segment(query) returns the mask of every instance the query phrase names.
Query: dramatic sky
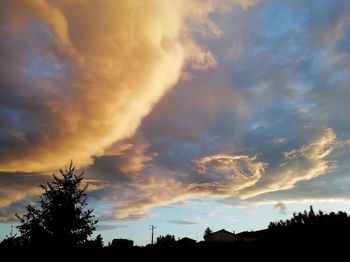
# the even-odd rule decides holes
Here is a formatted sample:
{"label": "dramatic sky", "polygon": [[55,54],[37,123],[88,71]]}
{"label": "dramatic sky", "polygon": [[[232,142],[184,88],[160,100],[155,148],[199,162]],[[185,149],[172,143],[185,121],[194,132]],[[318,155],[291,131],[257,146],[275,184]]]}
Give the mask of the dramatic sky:
{"label": "dramatic sky", "polygon": [[317,209],[350,211],[350,85],[350,2],[342,0],[225,0],[130,0],[126,1],[104,0],[1,0],[0,5],[0,240],[10,233],[10,225],[16,225],[15,212],[22,214],[27,203],[34,203],[41,191],[37,184],[50,180],[51,175],[69,164],[71,159],[89,182],[89,202],[100,222],[96,234],[101,233],[106,242],[114,238],[131,238],[140,246],[150,242],[149,224],[156,225],[155,235],[173,234],[177,237],[187,236],[201,241],[205,227],[239,231],[265,228],[270,221],[289,218],[294,211],[300,211],[312,205]]}

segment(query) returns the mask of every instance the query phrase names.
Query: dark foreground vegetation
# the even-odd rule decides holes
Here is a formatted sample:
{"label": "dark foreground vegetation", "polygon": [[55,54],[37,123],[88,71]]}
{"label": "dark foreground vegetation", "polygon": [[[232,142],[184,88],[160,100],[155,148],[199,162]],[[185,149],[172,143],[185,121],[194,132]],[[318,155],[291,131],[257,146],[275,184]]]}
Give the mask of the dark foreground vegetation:
{"label": "dark foreground vegetation", "polygon": [[332,213],[314,212],[312,207],[307,211],[293,214],[292,218],[275,222],[271,222],[267,229],[256,231],[243,232],[236,234],[223,230],[213,232],[210,228],[206,229],[203,236],[204,241],[197,242],[189,238],[177,240],[172,235],[159,236],[155,244],[144,247],[133,246],[133,241],[122,239],[117,239],[107,246],[103,246],[103,238],[99,235],[92,240],[91,236],[97,222],[93,214],[93,210],[87,208],[86,186],[82,185],[83,174],[76,175],[72,163],[67,170],[60,170],[61,176],[53,176],[53,181],[41,186],[44,192],[36,206],[28,205],[25,215],[16,215],[21,223],[18,227],[19,235],[9,235],[0,244],[0,256],[2,261],[19,260],[70,260],[75,259],[97,261],[134,260],[134,259],[150,261],[199,260],[228,259],[230,260],[264,258],[275,260],[305,259],[326,258],[334,260],[348,255],[350,247],[350,216],[344,212]]}

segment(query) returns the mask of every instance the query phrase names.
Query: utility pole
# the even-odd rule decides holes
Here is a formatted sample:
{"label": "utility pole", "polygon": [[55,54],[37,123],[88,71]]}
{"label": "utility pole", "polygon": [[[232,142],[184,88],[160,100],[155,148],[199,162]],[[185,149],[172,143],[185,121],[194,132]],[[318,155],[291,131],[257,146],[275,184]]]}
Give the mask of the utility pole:
{"label": "utility pole", "polygon": [[152,246],[153,244],[154,240],[153,242],[154,238],[154,229],[157,228],[153,225],[151,225],[150,227],[151,233],[152,231],[151,236],[151,242]]}

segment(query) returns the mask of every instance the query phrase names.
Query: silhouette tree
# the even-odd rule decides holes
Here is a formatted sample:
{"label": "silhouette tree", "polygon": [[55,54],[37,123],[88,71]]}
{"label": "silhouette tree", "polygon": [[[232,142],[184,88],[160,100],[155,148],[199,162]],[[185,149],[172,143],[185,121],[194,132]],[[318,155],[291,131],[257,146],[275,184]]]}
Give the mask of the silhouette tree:
{"label": "silhouette tree", "polygon": [[103,246],[103,239],[100,233],[99,236],[98,234],[95,240],[94,239],[95,247],[102,248]]}
{"label": "silhouette tree", "polygon": [[208,240],[208,236],[212,234],[213,232],[210,227],[207,227],[204,232],[203,237],[206,242]]}
{"label": "silhouette tree", "polygon": [[16,238],[17,234],[18,233],[14,234],[12,232],[12,225],[11,227],[11,231],[10,235],[6,235],[6,238],[1,242],[0,243],[0,248],[13,248],[17,246],[19,246],[19,239],[17,236]]}
{"label": "silhouette tree", "polygon": [[157,237],[157,240],[156,245],[162,247],[173,247],[175,245],[176,239],[175,241],[175,237],[176,236],[167,234],[166,236],[161,236]]}
{"label": "silhouette tree", "polygon": [[85,242],[83,246],[84,248],[97,249],[103,248],[103,239],[101,235],[102,234],[100,234],[96,236],[96,238]]}
{"label": "silhouette tree", "polygon": [[49,234],[47,230],[45,230],[42,219],[42,215],[43,211],[38,209],[33,206],[29,204],[26,208],[27,213],[20,217],[17,213],[16,216],[20,221],[21,225],[17,226],[21,235],[19,237],[21,245],[28,246],[37,246],[44,245],[44,246],[48,245],[49,238]]}
{"label": "silhouette tree", "polygon": [[26,208],[27,213],[22,216],[15,214],[20,221],[20,225],[18,227],[23,245],[36,246],[41,246],[52,245],[66,247],[76,247],[85,243],[96,228],[95,224],[99,221],[94,219],[93,210],[86,208],[87,204],[87,200],[86,191],[89,185],[82,186],[83,174],[75,175],[75,168],[72,162],[67,170],[60,170],[61,177],[53,175],[53,181],[39,186],[45,191],[40,197],[39,208],[29,205]]}
{"label": "silhouette tree", "polygon": [[350,234],[350,217],[344,212],[340,211],[337,213],[332,212],[328,214],[321,211],[315,213],[311,205],[309,211],[294,213],[292,219],[282,220],[275,222],[271,222],[268,227],[269,236],[274,239],[287,239],[300,242],[303,241],[321,241],[325,239],[333,239],[334,242],[337,239],[341,239]]}

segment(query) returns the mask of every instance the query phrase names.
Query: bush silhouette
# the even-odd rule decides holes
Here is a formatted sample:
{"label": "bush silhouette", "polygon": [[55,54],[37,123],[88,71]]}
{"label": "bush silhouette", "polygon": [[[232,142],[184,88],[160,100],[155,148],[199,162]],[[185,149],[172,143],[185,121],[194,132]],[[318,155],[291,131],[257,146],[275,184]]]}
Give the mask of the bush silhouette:
{"label": "bush silhouette", "polygon": [[86,208],[87,204],[87,199],[86,192],[88,185],[82,186],[83,174],[75,175],[75,168],[72,162],[67,170],[60,170],[61,177],[53,175],[53,181],[40,186],[45,192],[40,196],[39,207],[35,207],[29,204],[26,208],[27,213],[22,216],[15,214],[20,221],[18,228],[21,235],[20,238],[21,245],[33,247],[53,246],[68,247],[75,247],[84,245],[89,241],[88,239],[96,228],[97,220],[94,219],[93,210]]}

